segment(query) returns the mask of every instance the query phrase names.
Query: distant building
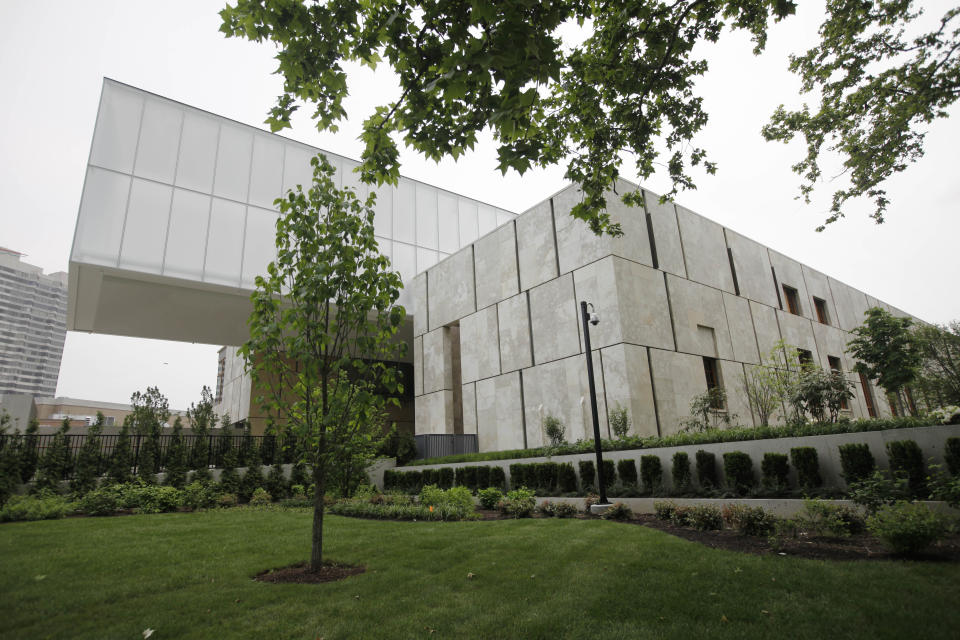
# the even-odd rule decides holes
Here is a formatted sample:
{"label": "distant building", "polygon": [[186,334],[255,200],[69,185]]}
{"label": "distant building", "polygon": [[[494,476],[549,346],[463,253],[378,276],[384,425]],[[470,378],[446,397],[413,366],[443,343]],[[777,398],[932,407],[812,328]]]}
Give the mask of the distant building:
{"label": "distant building", "polygon": [[[69,418],[71,422],[71,434],[84,434],[89,426],[95,423],[97,412],[104,413],[104,433],[112,434],[118,432],[128,414],[133,412],[130,404],[95,401],[63,397],[36,397],[34,401],[36,408],[36,418],[39,424],[41,433],[53,433],[59,428],[65,418]],[[171,409],[169,418],[163,427],[171,429],[178,416],[184,428],[189,428],[191,424],[186,411]]]}
{"label": "distant building", "polygon": [[68,276],[64,271],[45,275],[41,268],[21,261],[21,253],[0,247],[0,394],[55,395],[66,331]]}

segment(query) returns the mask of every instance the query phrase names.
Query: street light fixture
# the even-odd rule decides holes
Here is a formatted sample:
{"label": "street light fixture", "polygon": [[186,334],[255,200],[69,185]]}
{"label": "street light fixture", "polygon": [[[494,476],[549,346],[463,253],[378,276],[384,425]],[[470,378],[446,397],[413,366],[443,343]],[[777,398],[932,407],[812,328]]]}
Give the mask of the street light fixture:
{"label": "street light fixture", "polygon": [[597,504],[604,505],[609,504],[606,495],[604,476],[601,442],[593,367],[589,325],[598,325],[600,320],[592,304],[581,300],[581,311],[586,357],[588,382],[594,435],[597,470],[600,498]]}

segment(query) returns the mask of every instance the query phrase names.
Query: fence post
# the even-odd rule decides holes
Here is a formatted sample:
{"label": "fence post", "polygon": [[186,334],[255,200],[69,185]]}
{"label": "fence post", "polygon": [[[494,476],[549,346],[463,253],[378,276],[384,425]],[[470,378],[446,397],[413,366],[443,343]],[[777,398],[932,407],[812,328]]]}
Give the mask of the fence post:
{"label": "fence post", "polygon": [[135,448],[133,469],[135,470],[138,469],[138,465],[140,449],[141,439],[141,434],[136,436]]}

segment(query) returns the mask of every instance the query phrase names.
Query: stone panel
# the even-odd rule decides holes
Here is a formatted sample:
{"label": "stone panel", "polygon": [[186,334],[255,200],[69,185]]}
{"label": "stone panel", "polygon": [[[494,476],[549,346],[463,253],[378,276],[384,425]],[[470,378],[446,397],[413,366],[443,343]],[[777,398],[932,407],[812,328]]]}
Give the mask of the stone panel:
{"label": "stone panel", "polygon": [[577,328],[581,343],[584,344],[582,334],[583,329],[582,314],[580,302],[584,300],[593,304],[600,320],[599,324],[591,326],[591,345],[594,349],[623,342],[621,318],[622,314],[619,303],[619,281],[616,276],[614,262],[623,260],[612,256],[608,256],[574,271],[575,306],[577,314]]}
{"label": "stone panel", "polygon": [[423,336],[416,336],[413,341],[414,359],[414,396],[423,395]]}
{"label": "stone panel", "polygon": [[[527,441],[529,447],[546,445],[546,438],[542,428],[542,420],[547,414],[559,418],[565,427],[565,436],[568,441],[594,438],[585,357],[579,355],[540,365],[524,370],[524,409],[526,417]],[[604,390],[602,366],[598,351],[594,351],[593,359],[599,423],[602,437],[609,437],[604,399]]]}
{"label": "stone panel", "polygon": [[651,214],[653,232],[658,260],[658,268],[669,273],[683,277],[687,277],[676,213],[673,202],[660,203],[658,195],[643,189],[646,211]]}
{"label": "stone panel", "polygon": [[650,356],[661,435],[668,435],[681,431],[680,421],[690,416],[689,405],[694,396],[704,393],[707,389],[702,357],[656,349],[650,349]]}
{"label": "stone panel", "polygon": [[450,256],[428,271],[428,301],[429,329],[435,329],[451,323],[477,310],[476,303],[473,263],[473,247],[468,247]]}
{"label": "stone panel", "polygon": [[837,328],[814,322],[812,327],[820,355],[819,365],[825,369],[830,370],[828,356],[839,357],[843,371],[851,371],[853,362],[846,352],[847,344],[852,336]]}
{"label": "stone panel", "polygon": [[744,367],[743,363],[719,360],[718,365],[720,372],[721,384],[727,394],[727,411],[733,425],[746,426],[754,426],[754,420],[744,383]]}
{"label": "stone panel", "polygon": [[628,344],[619,344],[601,350],[606,405],[609,412],[619,406],[627,409],[631,421],[630,434],[642,436],[658,436],[657,421],[646,348]]}
{"label": "stone panel", "polygon": [[498,304],[497,309],[500,339],[500,358],[501,368],[504,373],[532,366],[532,352],[528,296],[525,291]]}
{"label": "stone panel", "polygon": [[451,390],[453,386],[453,377],[450,338],[450,332],[448,328],[442,327],[423,335],[423,370],[422,374],[423,386],[423,393],[427,394],[441,390]]}
{"label": "stone panel", "polygon": [[723,292],[723,304],[727,320],[733,353],[733,359],[742,362],[754,364],[759,364],[759,357],[756,338],[753,327],[749,301],[744,298],[736,296]]}
{"label": "stone panel", "polygon": [[463,429],[463,433],[468,434],[477,434],[476,396],[476,388],[475,383],[462,384]]}
{"label": "stone panel", "polygon": [[737,282],[741,296],[774,307],[778,305],[777,294],[770,266],[769,256],[766,247],[729,229],[725,229],[727,246],[730,248],[737,276]]}
{"label": "stone panel", "polygon": [[623,340],[629,343],[666,349],[674,349],[674,339],[663,273],[659,271],[630,261],[614,258],[613,263],[617,282],[618,304]]}
{"label": "stone panel", "polygon": [[410,308],[406,311],[413,316],[413,330],[415,336],[420,336],[428,331],[427,312],[427,273],[422,273],[413,278],[409,284],[405,286],[405,291],[409,292]]}
{"label": "stone panel", "polygon": [[827,310],[827,324],[834,327],[839,326],[837,319],[837,311],[830,288],[827,276],[805,265],[802,265],[803,275],[808,293],[810,297],[809,300],[811,314],[810,317],[816,322],[820,322],[814,306],[813,297],[819,298],[825,301]]}
{"label": "stone panel", "polygon": [[513,372],[508,374],[482,380],[476,383],[476,398],[477,428],[479,448],[480,452],[524,448],[523,413],[520,388],[520,372]]}
{"label": "stone panel", "polygon": [[751,301],[750,306],[754,329],[757,339],[761,362],[767,363],[767,356],[781,338],[780,329],[777,320],[776,309],[762,304]]}
{"label": "stone panel", "polygon": [[715,287],[731,293],[735,293],[722,226],[699,215],[677,204],[676,208],[680,234],[683,245],[687,275],[690,280]]}
{"label": "stone panel", "polygon": [[787,286],[796,289],[800,308],[800,316],[811,319],[816,319],[812,307],[813,302],[806,287],[801,263],[772,250],[768,250],[771,263],[775,269],[784,311],[788,309],[783,287]]}
{"label": "stone panel", "polygon": [[864,314],[869,305],[865,294],[843,283],[828,277],[828,280],[837,311],[838,327],[848,332],[861,325],[864,320]]}
{"label": "stone panel", "polygon": [[776,310],[777,315],[784,342],[788,345],[811,351],[814,363],[820,361],[819,350],[814,335],[811,321],[806,318],[800,317],[781,310]]}
{"label": "stone panel", "polygon": [[546,200],[529,210],[516,219],[516,230],[518,246],[520,290],[524,291],[559,276],[558,271],[553,222],[550,201]]}
{"label": "stone panel", "polygon": [[462,379],[464,383],[473,382],[479,379],[499,375],[500,371],[500,354],[498,328],[497,305],[492,305],[465,317],[460,322]]}
{"label": "stone panel", "polygon": [[476,297],[477,309],[482,309],[518,293],[518,272],[516,239],[514,223],[510,222],[502,226],[478,240],[474,245],[476,272]]}
{"label": "stone panel", "polygon": [[581,199],[582,195],[578,188],[572,186],[553,197],[554,206],[559,267],[560,274],[567,273],[605,256],[612,254],[651,266],[652,262],[644,215],[642,209],[624,206],[620,196],[612,192],[607,192],[607,210],[613,223],[620,223],[623,235],[616,239],[606,234],[599,236],[593,233],[586,223],[569,215],[572,209]]}
{"label": "stone panel", "polygon": [[415,398],[415,428],[417,434],[433,434],[454,433],[453,402],[453,391],[443,390],[421,396]]}
{"label": "stone panel", "polygon": [[725,312],[722,292],[713,288],[671,275],[667,275],[667,286],[674,324],[677,350],[686,353],[725,359],[733,359],[733,350]]}
{"label": "stone panel", "polygon": [[577,323],[579,317],[578,306],[575,302],[572,274],[566,274],[529,291],[532,329],[534,362],[539,364],[569,356],[577,353],[581,350]]}

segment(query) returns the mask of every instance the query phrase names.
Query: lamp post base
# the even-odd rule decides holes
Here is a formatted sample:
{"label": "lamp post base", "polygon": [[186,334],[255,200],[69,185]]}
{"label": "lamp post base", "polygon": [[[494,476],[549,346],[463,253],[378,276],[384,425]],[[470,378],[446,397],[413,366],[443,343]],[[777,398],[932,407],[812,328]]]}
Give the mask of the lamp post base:
{"label": "lamp post base", "polygon": [[601,515],[609,509],[612,505],[612,503],[602,503],[604,504],[599,503],[591,505],[590,508],[590,513],[593,515]]}

